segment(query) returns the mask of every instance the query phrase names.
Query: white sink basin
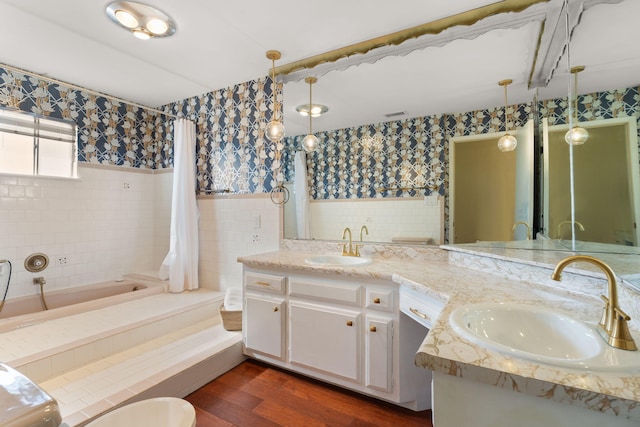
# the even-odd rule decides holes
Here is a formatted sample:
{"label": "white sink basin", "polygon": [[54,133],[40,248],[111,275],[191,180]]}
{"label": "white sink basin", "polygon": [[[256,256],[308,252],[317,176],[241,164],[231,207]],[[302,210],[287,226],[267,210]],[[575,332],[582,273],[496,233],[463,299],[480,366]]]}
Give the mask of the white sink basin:
{"label": "white sink basin", "polygon": [[557,311],[535,306],[512,304],[482,303],[458,308],[450,314],[450,323],[457,333],[475,343],[484,345],[497,351],[524,358],[557,365],[593,368],[597,367],[604,368],[607,363],[602,359],[606,350],[625,352],[607,346],[596,330],[594,325],[575,320]]}
{"label": "white sink basin", "polygon": [[331,266],[358,266],[365,265],[371,263],[370,258],[360,257],[345,256],[332,254],[330,255],[319,255],[310,257],[304,260],[308,264],[314,265]]}

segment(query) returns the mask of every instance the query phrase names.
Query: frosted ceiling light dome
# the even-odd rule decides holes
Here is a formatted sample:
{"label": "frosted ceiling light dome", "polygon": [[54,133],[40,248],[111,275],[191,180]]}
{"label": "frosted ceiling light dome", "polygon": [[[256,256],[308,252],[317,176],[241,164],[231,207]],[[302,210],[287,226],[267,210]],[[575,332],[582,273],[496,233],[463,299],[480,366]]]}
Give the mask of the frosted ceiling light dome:
{"label": "frosted ceiling light dome", "polygon": [[312,118],[318,117],[327,112],[330,109],[326,106],[321,104],[304,104],[296,106],[296,110],[301,116],[307,117],[311,113]]}
{"label": "frosted ceiling light dome", "polygon": [[107,15],[111,20],[132,33],[135,37],[145,40],[154,37],[167,37],[173,35],[176,30],[175,22],[165,13],[153,7],[143,3],[128,1],[116,1],[108,4],[105,11]]}
{"label": "frosted ceiling light dome", "polygon": [[161,19],[153,18],[147,22],[146,27],[149,31],[155,35],[161,35],[165,33],[169,28],[168,24],[162,20]]}
{"label": "frosted ceiling light dome", "polygon": [[124,10],[116,10],[114,14],[118,22],[122,25],[128,28],[132,29],[138,27],[139,23],[137,19],[130,13]]}

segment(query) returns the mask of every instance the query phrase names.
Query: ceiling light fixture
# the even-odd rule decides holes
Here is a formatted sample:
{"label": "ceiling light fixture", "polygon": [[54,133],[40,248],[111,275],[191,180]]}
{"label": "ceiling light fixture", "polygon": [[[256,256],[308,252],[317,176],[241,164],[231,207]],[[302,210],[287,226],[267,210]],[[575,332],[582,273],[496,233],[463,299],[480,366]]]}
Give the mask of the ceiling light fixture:
{"label": "ceiling light fixture", "polygon": [[272,120],[267,125],[266,130],[266,134],[269,140],[278,143],[285,135],[285,128],[282,122],[278,120],[278,106],[276,94],[276,87],[275,60],[281,59],[281,52],[274,50],[269,50],[266,54],[267,58],[272,61],[272,95],[273,113]]}
{"label": "ceiling light fixture", "polygon": [[176,30],[175,22],[165,13],[151,6],[142,3],[130,1],[116,1],[108,4],[106,8],[106,14],[111,20],[132,33],[138,39],[146,40],[155,37],[167,37],[173,35]]}
{"label": "ceiling light fixture", "polygon": [[508,103],[507,96],[507,86],[512,83],[512,79],[506,79],[499,82],[497,84],[504,87],[504,92],[505,106],[504,111],[505,129],[506,133],[498,141],[498,147],[501,152],[507,152],[512,151],[516,148],[517,144],[517,139],[512,135],[508,131],[509,127],[508,126],[509,123],[507,117],[507,107]]}
{"label": "ceiling light fixture", "polygon": [[[570,126],[570,130],[565,135],[565,142],[571,145],[582,145],[588,140],[589,134],[586,129],[576,124],[579,123],[578,116],[578,104],[577,100],[578,96],[578,73],[582,72],[585,68],[584,66],[575,66],[570,69],[570,73],[574,75],[574,83],[573,98],[571,95],[571,90],[569,94],[569,101],[573,107],[573,113],[571,112],[571,108],[569,108],[569,117],[574,119],[575,126]],[[573,117],[574,113],[576,117]]]}
{"label": "ceiling light fixture", "polygon": [[309,116],[310,113],[313,118],[318,117],[327,112],[330,109],[326,106],[321,104],[304,104],[296,107],[296,111],[301,115],[305,117]]}
{"label": "ceiling light fixture", "polygon": [[[312,132],[312,118],[315,116],[312,114],[308,114],[309,118],[309,134],[305,136],[302,142],[303,149],[307,152],[312,152],[317,148],[318,144],[318,139]],[[309,84],[309,106],[313,106],[312,97],[312,85],[317,82],[317,78],[313,77],[305,77],[305,82]]]}

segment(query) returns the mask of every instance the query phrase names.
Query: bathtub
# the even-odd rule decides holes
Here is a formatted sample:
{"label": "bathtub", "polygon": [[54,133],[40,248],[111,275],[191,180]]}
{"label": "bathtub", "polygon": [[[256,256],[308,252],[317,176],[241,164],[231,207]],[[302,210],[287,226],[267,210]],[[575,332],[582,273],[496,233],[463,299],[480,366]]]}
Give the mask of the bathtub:
{"label": "bathtub", "polygon": [[160,283],[156,284],[131,280],[110,281],[94,284],[69,288],[47,292],[45,284],[45,300],[49,310],[43,310],[39,293],[34,295],[15,298],[7,301],[0,315],[0,333],[17,328],[33,325],[47,320],[54,319],[92,310],[164,292],[164,286]]}

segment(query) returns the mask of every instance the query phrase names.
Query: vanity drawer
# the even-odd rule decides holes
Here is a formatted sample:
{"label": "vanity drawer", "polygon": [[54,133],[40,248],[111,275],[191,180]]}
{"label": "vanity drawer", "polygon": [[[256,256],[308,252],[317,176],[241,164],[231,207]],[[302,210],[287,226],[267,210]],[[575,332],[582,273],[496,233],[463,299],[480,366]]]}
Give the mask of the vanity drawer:
{"label": "vanity drawer", "polygon": [[423,294],[407,287],[401,286],[399,292],[399,301],[400,311],[419,323],[430,329],[433,327],[434,321],[438,318],[444,307],[445,302],[435,297]]}
{"label": "vanity drawer", "polygon": [[366,293],[366,306],[368,309],[372,309],[390,312],[394,310],[394,290],[390,289],[375,287],[368,287]]}
{"label": "vanity drawer", "polygon": [[271,292],[280,294],[284,294],[285,290],[286,277],[282,276],[251,272],[249,273],[245,273],[245,285],[247,289],[251,289],[261,291]]}
{"label": "vanity drawer", "polygon": [[362,286],[358,284],[319,280],[295,277],[289,277],[289,295],[293,297],[299,297],[307,299],[337,303],[343,305],[360,306],[362,302],[362,295],[363,293]]}

